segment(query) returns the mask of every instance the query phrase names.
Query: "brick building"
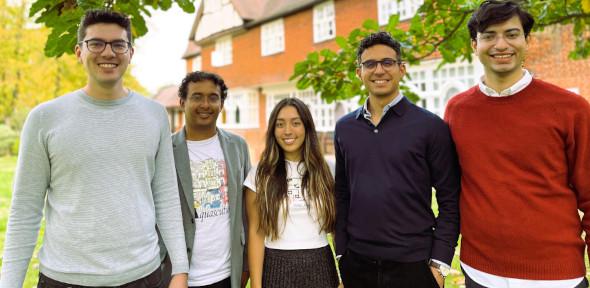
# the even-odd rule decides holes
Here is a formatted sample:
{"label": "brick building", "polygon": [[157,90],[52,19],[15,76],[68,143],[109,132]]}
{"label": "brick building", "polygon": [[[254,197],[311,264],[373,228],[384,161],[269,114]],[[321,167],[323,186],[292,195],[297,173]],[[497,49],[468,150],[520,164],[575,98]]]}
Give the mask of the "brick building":
{"label": "brick building", "polygon": [[[277,102],[286,97],[299,97],[310,105],[319,135],[326,153],[332,153],[332,131],[338,118],[359,106],[356,100],[327,104],[313,90],[297,91],[294,82],[288,80],[295,64],[305,58],[310,52],[326,48],[339,49],[334,40],[336,35],[344,36],[370,18],[378,20],[380,24],[385,24],[390,15],[399,13],[402,21],[411,18],[421,4],[421,0],[332,0],[326,1],[304,0],[202,0],[199,6],[191,32],[185,55],[187,72],[200,70],[218,73],[225,79],[230,90],[228,98],[219,120],[219,125],[245,137],[249,145],[255,162],[264,147],[263,138],[267,127],[266,122],[272,108]],[[568,59],[567,55],[573,46],[571,27],[555,26],[533,35],[526,67],[538,77],[586,96],[590,96],[590,83],[584,79],[586,71],[590,71],[590,60],[574,61]],[[440,60],[435,59],[407,68],[412,80],[407,85],[422,98],[418,104],[441,116],[449,98],[475,84],[484,71],[477,61],[448,64],[441,69],[435,70]],[[173,88],[168,87],[161,90],[155,97],[169,108],[172,128],[178,130],[183,124],[183,113],[169,101],[177,95]]]}

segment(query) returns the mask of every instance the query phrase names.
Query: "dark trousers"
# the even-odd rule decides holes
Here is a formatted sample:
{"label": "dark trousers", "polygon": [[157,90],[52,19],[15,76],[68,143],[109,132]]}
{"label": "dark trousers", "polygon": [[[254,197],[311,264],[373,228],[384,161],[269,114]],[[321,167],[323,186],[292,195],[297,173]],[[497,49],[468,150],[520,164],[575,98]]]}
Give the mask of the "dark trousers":
{"label": "dark trousers", "polygon": [[349,288],[365,288],[369,287],[374,288],[437,288],[439,287],[426,260],[416,262],[406,263],[375,259],[348,250],[341,258],[339,262],[339,266],[344,287]]}
{"label": "dark trousers", "polygon": [[215,283],[203,286],[191,286],[188,288],[231,288],[231,282],[230,277]]}
{"label": "dark trousers", "polygon": [[[115,287],[124,288],[160,288],[162,280],[162,274],[159,267],[155,271],[144,277],[134,281]],[[75,285],[61,282],[50,278],[41,273],[40,272],[39,279],[38,288],[100,288],[96,286],[87,286]]]}
{"label": "dark trousers", "polygon": [[172,267],[170,258],[168,254],[167,253],[165,258],[162,262],[160,268],[162,279],[161,283],[160,288],[168,288],[171,280]]}
{"label": "dark trousers", "polygon": [[[468,274],[467,274],[462,268],[465,279],[465,284],[466,288],[488,288],[485,286],[481,285],[470,278]],[[587,288],[588,286],[588,282],[586,278],[585,278],[576,286],[572,288]]]}

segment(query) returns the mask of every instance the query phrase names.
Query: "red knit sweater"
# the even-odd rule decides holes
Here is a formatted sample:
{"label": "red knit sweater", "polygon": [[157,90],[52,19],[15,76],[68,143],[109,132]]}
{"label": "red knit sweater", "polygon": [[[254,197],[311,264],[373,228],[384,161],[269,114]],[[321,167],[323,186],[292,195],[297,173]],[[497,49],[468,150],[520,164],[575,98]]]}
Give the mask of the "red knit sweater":
{"label": "red knit sweater", "polygon": [[[476,86],[450,99],[445,115],[458,151],[462,173],[462,190],[460,200],[462,242],[461,243],[461,261],[481,271],[500,276],[523,279],[542,280],[557,280],[585,276],[584,253],[585,244],[581,237],[582,231],[590,232],[590,213],[585,214],[581,222],[578,210],[590,212],[590,104],[580,96],[548,83],[536,79],[520,93],[506,97],[490,97],[483,94]],[[590,238],[586,235],[586,243],[590,244]]]}

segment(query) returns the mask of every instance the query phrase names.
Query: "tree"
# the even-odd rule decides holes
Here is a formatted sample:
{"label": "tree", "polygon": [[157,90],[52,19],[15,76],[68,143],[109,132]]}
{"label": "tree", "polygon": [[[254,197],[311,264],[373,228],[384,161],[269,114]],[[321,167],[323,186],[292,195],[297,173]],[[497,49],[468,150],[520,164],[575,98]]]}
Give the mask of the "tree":
{"label": "tree", "polygon": [[[362,87],[362,83],[355,74],[356,64],[356,51],[361,39],[371,33],[381,30],[387,31],[402,44],[404,61],[412,65],[417,65],[422,60],[438,56],[442,58],[439,68],[445,64],[460,61],[472,61],[472,52],[467,23],[473,11],[478,7],[481,0],[425,0],[414,17],[407,23],[400,23],[398,15],[392,15],[387,25],[380,27],[377,21],[372,19],[366,20],[361,28],[355,29],[346,37],[337,36],[335,40],[341,50],[337,52],[327,49],[310,53],[305,60],[296,64],[291,80],[297,80],[297,89],[305,89],[311,86],[316,91],[328,102],[347,99],[360,95],[363,100],[367,95],[367,91]],[[532,0],[522,1],[522,5],[535,17],[534,31],[540,31],[549,26],[557,24],[572,24],[575,36],[575,48],[568,54],[571,59],[587,58],[590,54],[590,0],[557,1]],[[405,86],[400,87],[412,101],[420,99]]]}
{"label": "tree", "polygon": [[[26,6],[24,1],[13,5],[7,5],[7,0],[0,0],[0,53],[0,58],[3,64],[0,70],[0,123],[7,122],[14,128],[18,130],[22,124],[23,116],[33,107],[40,103],[54,98],[84,86],[87,80],[86,75],[82,66],[72,54],[57,58],[47,58],[43,52],[43,45],[49,34],[48,28],[31,25],[26,15]],[[127,72],[124,78],[125,86],[144,94],[146,90]]]}
{"label": "tree", "polygon": [[45,55],[49,57],[59,57],[65,53],[72,54],[77,41],[77,31],[81,18],[87,10],[96,9],[107,9],[124,13],[130,17],[132,24],[132,33],[134,38],[138,38],[144,35],[148,32],[144,16],[151,16],[150,12],[147,8],[167,10],[175,3],[187,13],[194,13],[195,9],[194,0],[129,0],[125,1],[107,0],[35,0],[30,9],[29,16],[36,19],[36,23],[41,23],[51,29],[51,33],[48,37],[45,47]]}

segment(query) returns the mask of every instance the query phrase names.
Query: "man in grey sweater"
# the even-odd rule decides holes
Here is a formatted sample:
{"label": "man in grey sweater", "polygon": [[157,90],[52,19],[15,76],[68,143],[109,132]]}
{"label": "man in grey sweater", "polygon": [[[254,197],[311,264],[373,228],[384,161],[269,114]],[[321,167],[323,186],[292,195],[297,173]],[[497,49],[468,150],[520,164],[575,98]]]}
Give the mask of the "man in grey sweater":
{"label": "man in grey sweater", "polygon": [[39,287],[95,287],[99,286],[158,287],[162,281],[156,224],[168,249],[173,275],[170,287],[187,287],[188,263],[181,216],[168,120],[163,107],[125,88],[122,79],[133,54],[129,19],[124,15],[109,11],[95,10],[87,13],[80,24],[76,56],[87,72],[88,81],[85,87],[38,106],[31,111],[23,129],[6,238],[0,282],[2,288],[22,287],[28,265],[34,249],[44,208],[46,225],[42,248],[39,254],[40,266]]}

